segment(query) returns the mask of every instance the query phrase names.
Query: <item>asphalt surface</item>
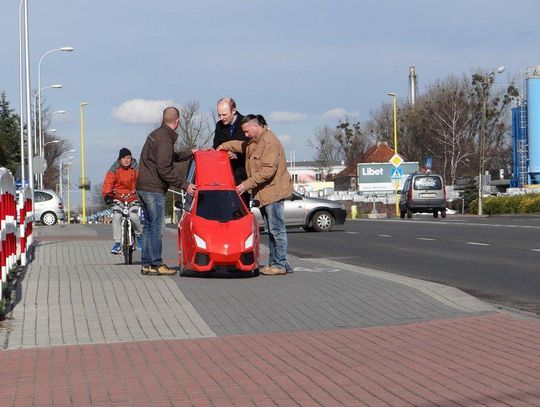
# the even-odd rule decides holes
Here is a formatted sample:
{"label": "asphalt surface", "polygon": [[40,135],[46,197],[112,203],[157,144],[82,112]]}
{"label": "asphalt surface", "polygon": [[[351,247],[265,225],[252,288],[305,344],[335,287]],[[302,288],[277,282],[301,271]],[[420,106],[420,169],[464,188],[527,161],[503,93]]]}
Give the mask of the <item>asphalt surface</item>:
{"label": "asphalt surface", "polygon": [[411,220],[386,219],[349,221],[329,233],[307,233],[300,230],[290,230],[289,235],[289,251],[299,257],[309,259],[327,258],[349,264],[379,269],[389,272],[453,286],[481,298],[495,303],[540,314],[540,217],[449,217],[445,220],[418,215]]}

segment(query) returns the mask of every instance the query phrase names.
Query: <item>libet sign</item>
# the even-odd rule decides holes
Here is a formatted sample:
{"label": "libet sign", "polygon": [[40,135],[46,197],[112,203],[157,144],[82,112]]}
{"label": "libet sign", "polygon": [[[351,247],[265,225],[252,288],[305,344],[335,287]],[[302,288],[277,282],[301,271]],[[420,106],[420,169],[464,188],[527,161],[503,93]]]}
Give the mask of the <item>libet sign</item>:
{"label": "libet sign", "polygon": [[399,166],[397,171],[395,166],[390,163],[359,163],[357,166],[357,171],[358,189],[360,193],[364,193],[371,194],[378,193],[382,194],[395,192],[395,181],[399,182],[398,189],[401,189],[408,175],[419,170],[418,162],[402,162]]}

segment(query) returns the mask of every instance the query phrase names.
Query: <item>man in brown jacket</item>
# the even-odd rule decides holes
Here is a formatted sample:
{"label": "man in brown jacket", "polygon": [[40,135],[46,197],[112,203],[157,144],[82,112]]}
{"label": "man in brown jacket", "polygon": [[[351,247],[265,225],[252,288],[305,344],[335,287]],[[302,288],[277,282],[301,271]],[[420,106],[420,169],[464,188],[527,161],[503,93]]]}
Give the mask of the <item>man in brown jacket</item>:
{"label": "man in brown jacket", "polygon": [[236,186],[238,195],[250,190],[253,197],[260,202],[260,208],[269,236],[269,264],[261,269],[261,273],[268,275],[280,275],[293,271],[287,261],[287,237],[284,216],[284,200],[292,194],[292,180],[287,168],[284,150],[280,141],[268,127],[263,116],[250,114],[244,117],[241,122],[242,131],[247,135],[248,141],[230,141],[222,144],[217,148],[235,153],[244,153],[246,158],[246,165],[247,179]]}
{"label": "man in brown jacket", "polygon": [[143,234],[141,260],[142,264],[141,273],[157,275],[171,275],[177,272],[168,268],[162,261],[162,238],[165,221],[164,215],[165,205],[165,195],[169,186],[179,187],[193,195],[196,186],[187,182],[175,168],[174,162],[187,160],[191,157],[191,153],[181,156],[173,151],[178,135],[176,131],[179,125],[179,110],[174,107],[168,107],[164,110],[162,125],[148,136],[142,150],[139,162],[139,172],[136,187],[144,214]]}

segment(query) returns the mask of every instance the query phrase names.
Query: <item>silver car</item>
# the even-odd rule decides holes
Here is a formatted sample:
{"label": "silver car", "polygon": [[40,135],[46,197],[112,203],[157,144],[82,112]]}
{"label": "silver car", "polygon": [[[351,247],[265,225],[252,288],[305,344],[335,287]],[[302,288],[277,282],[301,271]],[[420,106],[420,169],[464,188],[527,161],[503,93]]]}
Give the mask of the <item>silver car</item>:
{"label": "silver car", "polygon": [[[335,225],[344,224],[347,212],[344,206],[341,202],[326,199],[305,197],[295,192],[291,196],[285,200],[285,222],[287,227],[302,227],[306,230],[310,231],[325,232],[332,230]],[[265,227],[259,208],[252,207],[251,210],[256,216],[260,227]]]}
{"label": "silver car", "polygon": [[40,222],[44,225],[50,226],[55,224],[60,220],[64,220],[65,216],[63,203],[60,197],[52,190],[46,189],[48,190],[34,190],[34,200],[35,220]]}

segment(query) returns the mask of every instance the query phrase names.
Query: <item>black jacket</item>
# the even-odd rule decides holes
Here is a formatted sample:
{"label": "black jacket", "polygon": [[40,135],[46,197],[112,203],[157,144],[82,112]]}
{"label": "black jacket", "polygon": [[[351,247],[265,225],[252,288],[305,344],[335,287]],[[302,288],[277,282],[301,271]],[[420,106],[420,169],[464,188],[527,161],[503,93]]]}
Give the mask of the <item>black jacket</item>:
{"label": "black jacket", "polygon": [[[223,143],[232,140],[248,141],[248,139],[242,131],[240,123],[244,116],[243,116],[238,112],[236,112],[236,119],[233,125],[234,129],[233,130],[232,136],[230,136],[230,131],[231,125],[224,125],[221,120],[216,123],[215,136],[214,134],[213,147],[214,149]],[[245,155],[241,154],[237,154],[238,158],[231,160],[231,163],[236,184],[238,184],[247,179],[247,176],[245,168]]]}
{"label": "black jacket", "polygon": [[139,163],[139,173],[136,186],[137,190],[141,190],[151,192],[157,192],[165,194],[170,186],[179,187],[185,190],[189,185],[176,168],[173,163],[177,161],[187,160],[192,156],[191,152],[181,155],[174,152],[174,145],[179,135],[167,125],[163,124],[159,128],[155,130],[148,136],[141,152]]}

